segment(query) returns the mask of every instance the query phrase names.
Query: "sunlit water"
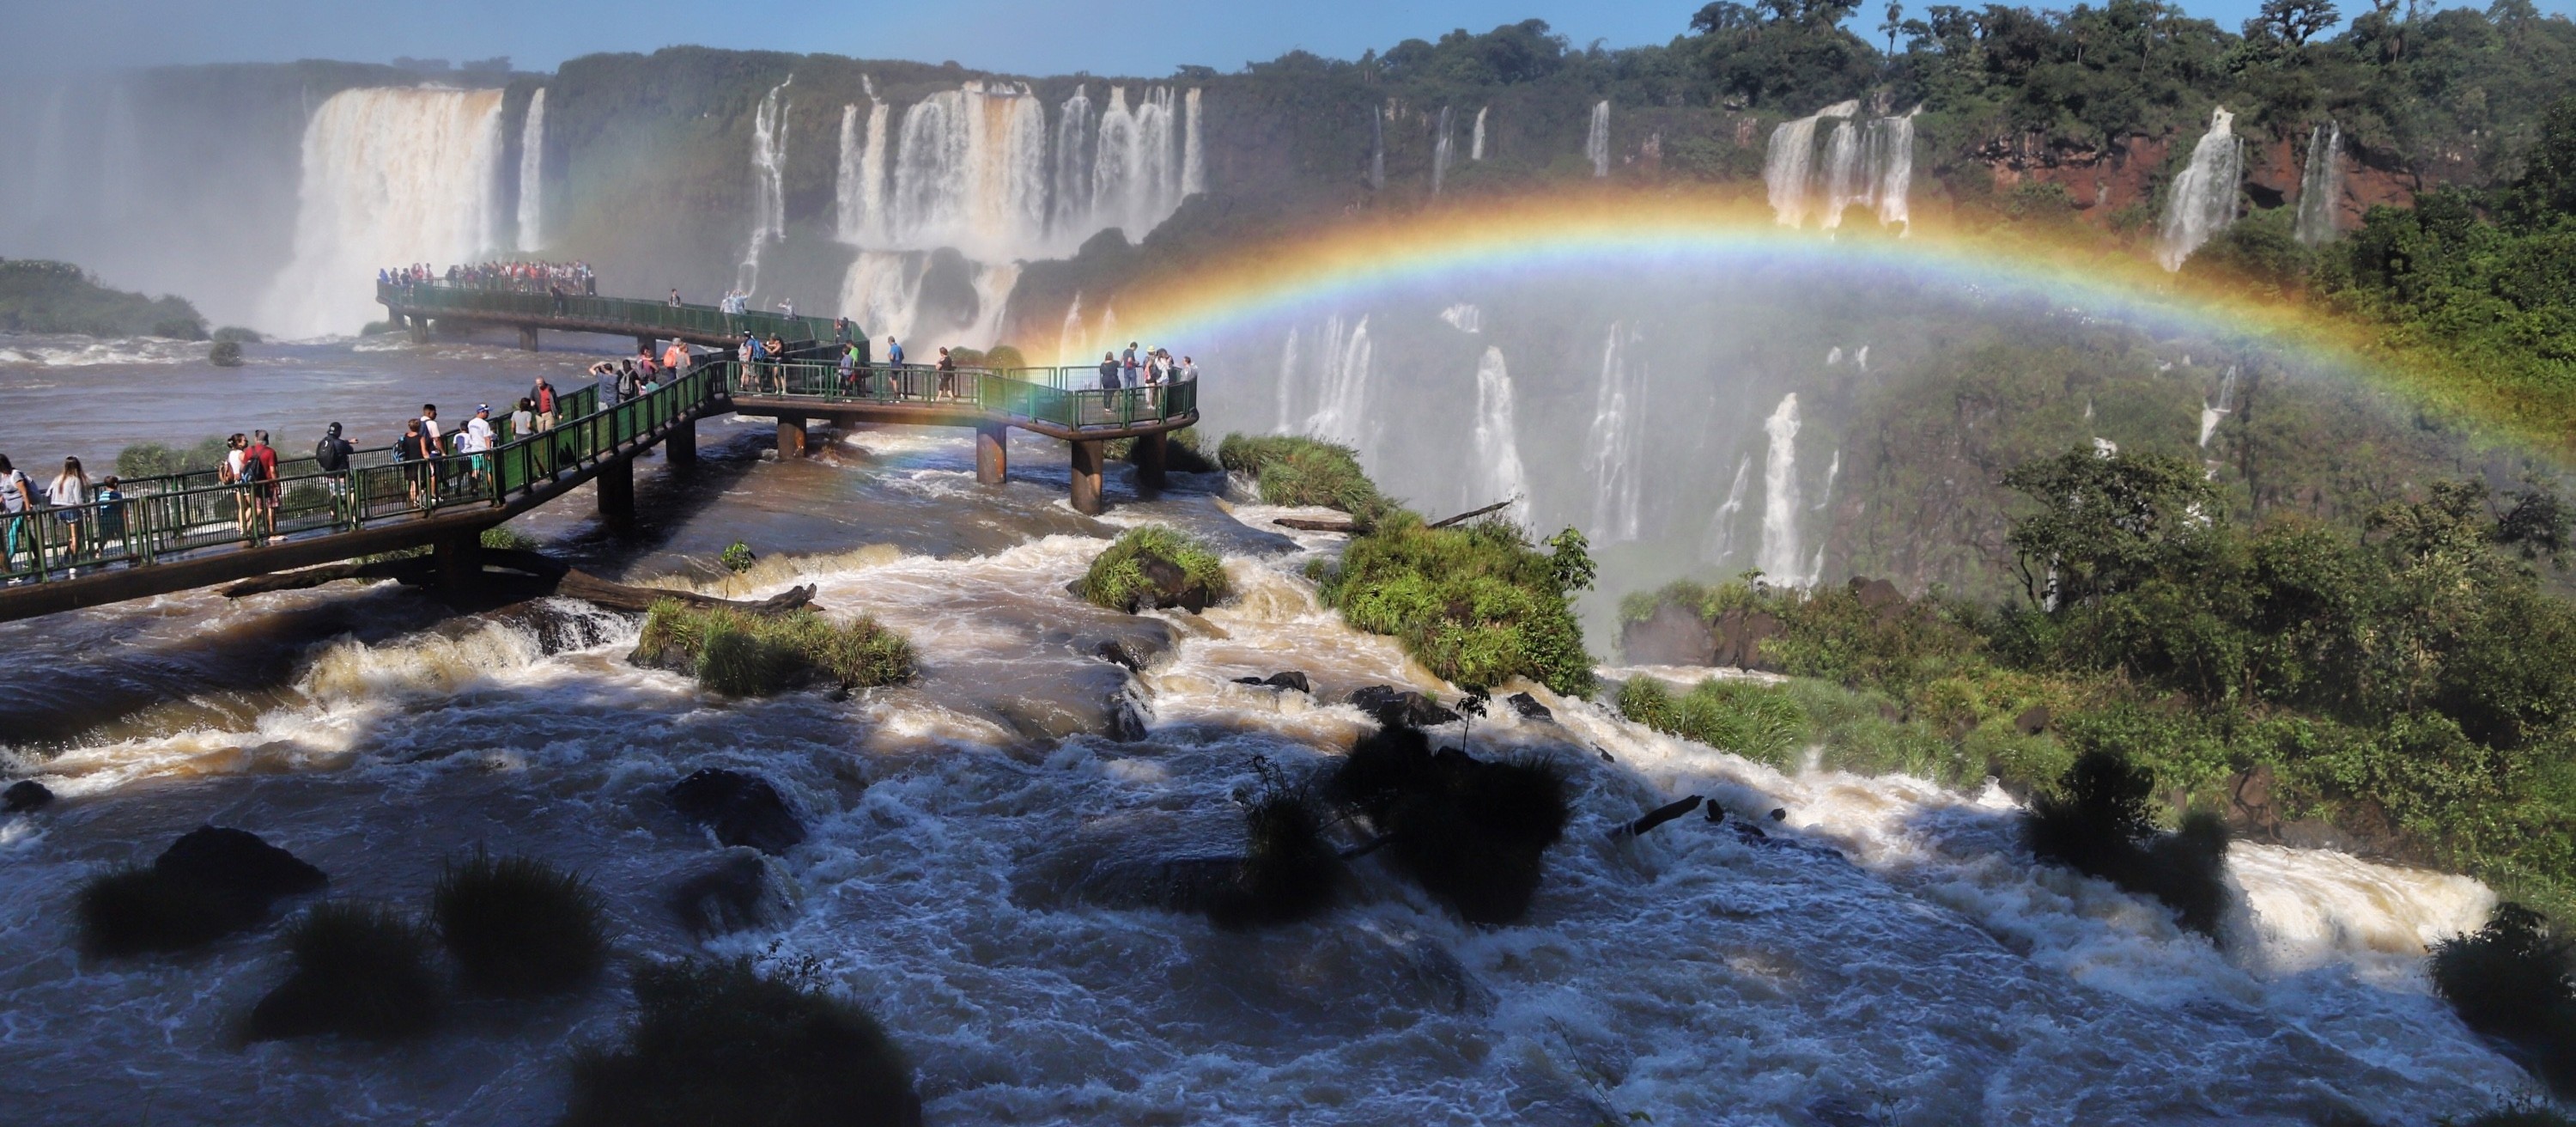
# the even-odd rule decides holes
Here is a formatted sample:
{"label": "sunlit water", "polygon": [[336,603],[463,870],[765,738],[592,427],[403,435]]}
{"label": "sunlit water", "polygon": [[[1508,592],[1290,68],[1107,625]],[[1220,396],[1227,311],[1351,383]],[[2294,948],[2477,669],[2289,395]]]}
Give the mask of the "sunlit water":
{"label": "sunlit water", "polygon": [[[1042,440],[1015,445],[1011,485],[977,487],[965,432],[894,430],[839,435],[821,459],[763,462],[757,424],[718,424],[696,476],[647,475],[642,543],[612,544],[568,501],[537,528],[586,567],[749,598],[808,582],[830,614],[872,613],[920,645],[919,682],[838,702],[813,694],[735,703],[625,662],[636,624],[565,602],[455,618],[405,590],[330,588],[229,602],[205,592],[0,627],[20,683],[0,699],[11,774],[42,778],[63,801],[0,827],[0,1121],[36,1123],[541,1123],[561,1109],[570,1048],[613,1036],[627,1009],[623,973],[572,1003],[466,1006],[446,1033],[410,1046],[238,1042],[234,1026],[282,970],[273,928],[183,959],[86,962],[74,954],[68,903],[79,882],[208,821],[252,829],[328,870],[335,894],[419,906],[441,862],[475,846],[540,855],[589,873],[614,908],[624,955],[642,960],[709,951],[802,962],[879,1014],[913,1058],[932,1123],[2305,1123],[2336,1115],[2407,1124],[2478,1109],[2528,1082],[2426,993],[2422,945],[2479,923],[2493,896],[2475,882],[2311,852],[2238,845],[2229,869],[2242,894],[2225,951],[2177,930],[2154,904],[2031,862],[2015,842],[2011,801],[1905,779],[1780,773],[1537,690],[1556,722],[1497,715],[1465,738],[1478,751],[1550,755],[1573,772],[1577,812],[1525,924],[1468,927],[1369,860],[1351,902],[1313,924],[1229,934],[1194,916],[1086,904],[1083,879],[1107,865],[1233,850],[1256,755],[1304,772],[1324,768],[1369,726],[1341,695],[1378,682],[1445,691],[1387,639],[1353,632],[1317,604],[1302,567],[1338,537],[1281,533],[1210,475],[1148,500],[1117,476],[1100,520],[1067,509],[1062,452]],[[783,926],[698,944],[669,917],[665,896],[721,852],[662,796],[681,775],[712,764],[775,780],[812,830],[780,863],[799,895]],[[1123,525],[1173,522],[1218,542],[1241,597],[1204,614],[1115,615],[1062,590]],[[400,401],[524,381],[557,359],[443,346],[338,361]],[[1607,831],[1673,797],[1697,792],[1772,831],[1760,842],[1692,816],[1630,842]],[[319,397],[376,395],[339,385],[320,393],[246,393],[236,411],[289,425]],[[731,586],[699,562],[739,537],[766,557]],[[143,394],[168,369],[88,373],[99,397]],[[1,368],[0,414],[26,434],[26,372]],[[1097,734],[1121,706],[1147,717],[1148,738],[1123,744]],[[1233,682],[1287,669],[1313,677],[1313,697]],[[1137,678],[1093,655],[1107,639],[1152,656]],[[19,717],[74,733],[35,746]]]}

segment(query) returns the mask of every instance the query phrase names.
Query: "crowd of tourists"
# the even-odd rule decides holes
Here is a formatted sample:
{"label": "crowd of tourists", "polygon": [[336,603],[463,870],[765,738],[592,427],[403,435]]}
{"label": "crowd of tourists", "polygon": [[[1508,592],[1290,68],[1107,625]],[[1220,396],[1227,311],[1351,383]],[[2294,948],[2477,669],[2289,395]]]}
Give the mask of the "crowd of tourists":
{"label": "crowd of tourists", "polygon": [[1146,349],[1140,354],[1137,342],[1131,341],[1122,352],[1106,352],[1098,368],[1101,389],[1105,391],[1142,387],[1149,388],[1184,382],[1196,382],[1199,374],[1193,358],[1185,354],[1176,361],[1167,349],[1157,347]]}
{"label": "crowd of tourists", "polygon": [[590,296],[597,296],[597,277],[584,262],[491,261],[477,264],[450,265],[441,271],[425,263],[379,270],[378,286],[413,286],[439,284],[495,291]]}

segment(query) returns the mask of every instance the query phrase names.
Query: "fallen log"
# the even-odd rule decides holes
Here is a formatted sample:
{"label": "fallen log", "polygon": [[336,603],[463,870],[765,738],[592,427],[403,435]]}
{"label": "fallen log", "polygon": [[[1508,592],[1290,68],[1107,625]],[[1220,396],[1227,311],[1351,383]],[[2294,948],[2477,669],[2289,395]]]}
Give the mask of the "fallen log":
{"label": "fallen log", "polygon": [[1674,820],[1698,808],[1703,801],[1701,796],[1693,795],[1660,807],[1635,820],[1612,830],[1608,836],[1614,841],[1623,838],[1636,838],[1667,822]]}
{"label": "fallen log", "polygon": [[686,591],[620,584],[604,580],[577,569],[567,569],[557,582],[554,595],[580,599],[608,609],[639,613],[647,612],[655,602],[671,600],[696,610],[730,608],[754,614],[777,615],[811,605],[816,589],[811,585],[801,585],[759,601],[728,600]]}
{"label": "fallen log", "polygon": [[1516,495],[1501,501],[1428,524],[1426,528],[1433,529],[1444,528],[1504,509],[1519,501],[1520,497]]}
{"label": "fallen log", "polygon": [[[483,564],[552,581],[552,594],[579,599],[613,610],[645,614],[656,601],[672,600],[699,611],[724,607],[762,615],[780,614],[811,605],[816,588],[805,584],[759,601],[728,600],[689,591],[627,585],[604,580],[541,553],[515,549],[484,549],[479,556]],[[346,562],[249,578],[220,589],[229,598],[282,591],[306,589],[342,579],[371,580],[392,579],[415,585],[435,580],[435,558],[425,553],[394,559]]]}
{"label": "fallen log", "polygon": [[248,578],[221,588],[220,593],[228,598],[283,591],[306,589],[342,579],[375,580],[394,579],[409,582],[425,582],[434,572],[434,560],[426,554],[400,558],[361,562],[351,561]]}
{"label": "fallen log", "polygon": [[1274,519],[1273,523],[1279,526],[1303,531],[1349,533],[1357,533],[1361,528],[1353,521],[1333,521],[1283,517]]}

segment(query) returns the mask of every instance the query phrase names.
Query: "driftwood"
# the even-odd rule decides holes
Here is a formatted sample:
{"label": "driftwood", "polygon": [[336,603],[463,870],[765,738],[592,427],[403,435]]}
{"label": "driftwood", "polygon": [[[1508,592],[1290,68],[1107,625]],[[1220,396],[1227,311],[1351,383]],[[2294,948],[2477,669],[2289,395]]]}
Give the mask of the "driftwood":
{"label": "driftwood", "polygon": [[1504,509],[1521,499],[1516,495],[1501,501],[1463,513],[1458,514],[1427,525],[1430,529],[1444,528]]}
{"label": "driftwood", "polygon": [[424,554],[396,559],[361,562],[353,561],[247,578],[222,588],[220,593],[228,598],[282,591],[306,589],[342,579],[375,580],[394,579],[409,582],[425,581],[434,573],[434,560]]}
{"label": "driftwood", "polygon": [[[613,610],[644,614],[656,601],[671,600],[697,610],[730,608],[761,615],[780,614],[811,605],[816,588],[805,584],[760,601],[728,600],[687,591],[627,585],[604,580],[538,552],[514,549],[483,549],[477,554],[481,564],[553,581],[552,594],[586,601]],[[223,588],[221,593],[232,599],[254,594],[303,589],[342,579],[372,580],[395,579],[412,585],[435,581],[436,561],[425,553],[396,559],[342,563],[250,578]]]}
{"label": "driftwood", "polygon": [[1693,795],[1660,807],[1637,819],[1612,830],[1608,836],[1613,840],[1638,837],[1665,823],[1678,818],[1699,807],[1704,800],[1701,796]]}
{"label": "driftwood", "polygon": [[1273,523],[1279,526],[1304,531],[1350,533],[1358,532],[1360,528],[1355,522],[1343,521],[1313,520],[1300,518],[1284,518],[1274,518]]}
{"label": "driftwood", "polygon": [[647,612],[654,603],[665,600],[674,601],[696,610],[731,608],[755,614],[769,615],[780,614],[811,605],[815,592],[812,585],[798,586],[762,601],[735,601],[679,590],[624,585],[603,580],[577,569],[568,569],[557,584],[554,593],[559,596],[581,599],[609,609],[639,613]]}

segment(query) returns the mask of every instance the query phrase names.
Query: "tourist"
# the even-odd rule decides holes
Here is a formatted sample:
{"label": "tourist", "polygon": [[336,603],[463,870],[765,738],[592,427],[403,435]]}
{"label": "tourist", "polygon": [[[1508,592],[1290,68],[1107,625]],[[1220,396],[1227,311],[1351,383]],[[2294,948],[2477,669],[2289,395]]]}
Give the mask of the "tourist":
{"label": "tourist", "polygon": [[855,394],[857,389],[858,352],[855,344],[845,339],[841,341],[838,369],[841,389],[847,394]]}
{"label": "tourist", "polygon": [[263,536],[274,536],[282,491],[278,458],[265,430],[255,430],[253,434],[253,443],[246,451],[245,464],[253,484],[253,495]]}
{"label": "tourist", "polygon": [[431,466],[427,456],[419,418],[406,421],[402,435],[394,446],[393,455],[396,462],[401,465],[410,503],[416,508],[423,508],[433,482],[430,477]]}
{"label": "tourist", "polygon": [[602,361],[593,365],[590,370],[593,375],[599,409],[604,411],[615,407],[618,402],[618,377],[615,365],[610,362]]}
{"label": "tourist", "polygon": [[1196,383],[1199,373],[1192,357],[1184,355],[1181,362],[1179,381],[1183,382]]}
{"label": "tourist", "polygon": [[1108,392],[1117,390],[1120,383],[1120,366],[1115,353],[1104,353],[1104,357],[1099,367],[1099,385],[1101,390]]}
{"label": "tourist", "polygon": [[902,368],[904,361],[904,352],[896,338],[890,334],[887,339],[887,359],[890,376],[889,391],[894,398],[903,397]]}
{"label": "tourist", "polygon": [[96,508],[97,550],[102,556],[111,542],[123,547],[127,536],[120,477],[113,475],[106,476],[90,497]]}
{"label": "tourist", "polygon": [[651,344],[647,342],[639,345],[638,353],[635,362],[641,381],[647,384],[652,382],[658,365]]}
{"label": "tourist", "polygon": [[952,399],[956,398],[956,365],[949,348],[942,347],[938,349],[938,359],[935,366],[938,374],[938,396]]}
{"label": "tourist", "polygon": [[[47,487],[48,503],[56,508],[65,527],[68,541],[68,559],[77,563],[83,550],[82,519],[89,500],[90,483],[77,457],[66,457],[60,474]],[[78,572],[76,566],[67,569],[70,577],[77,578]]]}
{"label": "tourist", "polygon": [[1139,360],[1137,354],[1137,342],[1131,340],[1121,355],[1122,379],[1123,386],[1134,387],[1140,384]]}
{"label": "tourist", "polygon": [[424,404],[421,416],[415,420],[419,425],[419,445],[423,476],[422,497],[425,505],[434,507],[439,501],[441,460],[445,452],[440,425],[437,420],[437,410],[434,404]]}
{"label": "tourist", "polygon": [[641,397],[644,386],[639,368],[633,360],[620,363],[617,385],[619,402],[631,402]]}
{"label": "tourist", "polygon": [[764,348],[769,364],[769,374],[781,395],[788,392],[788,375],[785,365],[787,350],[785,342],[774,329],[768,338]]}
{"label": "tourist", "polygon": [[667,306],[673,309],[678,309],[682,307],[683,303],[680,292],[675,287],[669,291]]}
{"label": "tourist", "polygon": [[[239,486],[246,481],[247,436],[237,432],[227,437],[225,461],[217,469],[219,484]],[[237,525],[243,538],[249,538],[255,517],[254,502],[246,488],[238,488],[233,492]]]}
{"label": "tourist", "polygon": [[845,316],[835,318],[834,344],[840,346],[847,346],[852,341],[852,327],[849,319]]}
{"label": "tourist", "polygon": [[547,291],[551,299],[552,313],[557,316],[562,316],[566,314],[566,291],[559,283],[549,282],[547,286]]}
{"label": "tourist", "polygon": [[539,376],[533,384],[531,397],[535,414],[535,429],[540,432],[552,430],[558,421],[558,404],[555,391],[545,377]]}
{"label": "tourist", "polygon": [[459,437],[460,445],[469,456],[468,477],[473,488],[480,490],[483,482],[491,467],[490,453],[495,445],[495,434],[489,417],[491,410],[488,404],[479,404],[475,415],[467,421]]}
{"label": "tourist", "polygon": [[662,355],[662,366],[674,381],[689,367],[692,357],[688,346],[676,336]]}
{"label": "tourist", "polygon": [[796,318],[796,307],[792,298],[782,298],[775,307],[784,318],[792,319]]}
{"label": "tourist", "polygon": [[[28,540],[28,548],[32,553],[33,543],[27,536],[29,528],[27,513],[33,505],[33,485],[23,472],[17,470],[5,455],[0,455],[0,570],[9,570],[20,551],[21,540]],[[7,582],[13,587],[20,581],[13,578]]]}

